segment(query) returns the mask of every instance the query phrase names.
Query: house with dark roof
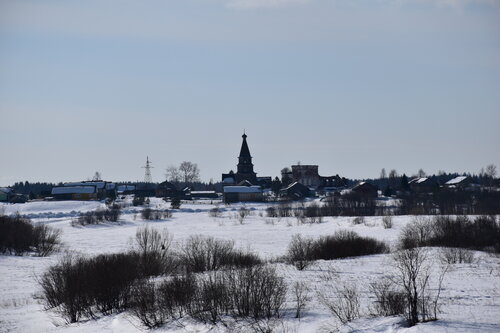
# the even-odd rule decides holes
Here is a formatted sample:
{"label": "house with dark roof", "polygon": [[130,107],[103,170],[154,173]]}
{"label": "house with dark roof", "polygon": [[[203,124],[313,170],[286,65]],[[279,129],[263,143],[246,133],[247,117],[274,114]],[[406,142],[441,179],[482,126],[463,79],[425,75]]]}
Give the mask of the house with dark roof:
{"label": "house with dark roof", "polygon": [[165,181],[161,183],[160,183],[156,189],[156,197],[169,198],[171,198],[177,196],[178,192],[177,187],[173,184],[171,182]]}
{"label": "house with dark roof", "polygon": [[260,186],[225,186],[223,189],[223,198],[225,203],[244,202],[256,202],[263,201],[263,192]]}
{"label": "house with dark roof", "polygon": [[353,187],[351,188],[351,192],[363,197],[370,198],[376,198],[378,195],[378,187],[370,183],[366,182],[360,182]]}
{"label": "house with dark roof", "polygon": [[446,182],[444,185],[445,188],[454,189],[464,189],[470,185],[471,185],[471,180],[469,177],[465,176],[458,176]]}
{"label": "house with dark roof", "polygon": [[410,188],[413,192],[422,193],[428,193],[433,192],[439,189],[439,184],[434,180],[430,178],[426,177],[419,177],[413,179],[408,182],[408,184]]}
{"label": "house with dark roof", "polygon": [[287,187],[281,190],[280,192],[280,196],[288,198],[292,200],[298,200],[303,199],[310,196],[311,194],[311,190],[306,186],[305,185],[298,182],[294,182]]}

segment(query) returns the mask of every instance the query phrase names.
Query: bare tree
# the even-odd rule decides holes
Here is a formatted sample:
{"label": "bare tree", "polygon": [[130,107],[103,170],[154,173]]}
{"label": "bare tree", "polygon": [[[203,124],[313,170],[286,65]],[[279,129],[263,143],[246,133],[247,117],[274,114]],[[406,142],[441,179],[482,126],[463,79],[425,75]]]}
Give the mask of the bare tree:
{"label": "bare tree", "polygon": [[101,173],[97,171],[96,171],[94,175],[92,180],[94,181],[98,181],[102,179]]}
{"label": "bare tree", "polygon": [[406,294],[407,304],[407,308],[406,315],[410,325],[413,326],[419,322],[419,300],[421,296],[421,281],[429,279],[427,278],[424,265],[427,258],[423,248],[414,248],[397,252],[396,252],[393,257],[398,275],[397,276],[398,285],[402,286]]}
{"label": "bare tree", "polygon": [[303,311],[306,307],[311,298],[309,294],[310,289],[308,288],[306,283],[302,282],[295,282],[293,288],[294,298],[296,306],[296,313],[295,318],[301,318],[301,316]]}
{"label": "bare tree", "polygon": [[389,173],[389,178],[397,178],[399,176],[396,170],[394,169],[392,169]]}
{"label": "bare tree", "polygon": [[385,168],[382,168],[380,174],[380,179],[384,179],[388,177],[387,176]]}
{"label": "bare tree", "polygon": [[427,254],[425,249],[417,247],[396,252],[393,257],[397,274],[395,280],[396,284],[402,288],[405,294],[407,307],[405,315],[411,327],[421,321],[425,321],[437,319],[438,303],[442,287],[443,281],[447,268],[443,270],[439,277],[438,282],[437,291],[433,298],[430,294],[430,282],[431,280],[430,267]]}
{"label": "bare tree", "polygon": [[420,168],[417,173],[417,177],[421,178],[426,177],[426,175],[425,171],[421,168]]}
{"label": "bare tree", "polygon": [[180,182],[181,180],[181,174],[178,168],[172,165],[166,168],[166,177],[167,181],[172,182]]}
{"label": "bare tree", "polygon": [[484,173],[486,177],[493,179],[496,177],[497,173],[497,169],[496,165],[492,164],[489,164],[486,168]]}
{"label": "bare tree", "polygon": [[185,161],[181,163],[179,167],[179,171],[181,175],[181,179],[186,183],[191,183],[199,181],[199,169],[196,163],[194,163],[187,161]]}
{"label": "bare tree", "polygon": [[161,232],[146,225],[136,231],[136,247],[139,253],[143,254],[152,252],[161,254],[162,257],[169,252],[172,242],[173,237],[166,228]]}
{"label": "bare tree", "polygon": [[359,294],[355,285],[343,284],[341,287],[337,286],[332,290],[330,290],[325,293],[318,293],[318,297],[321,303],[326,306],[335,317],[343,324],[345,324],[360,317],[360,299]]}

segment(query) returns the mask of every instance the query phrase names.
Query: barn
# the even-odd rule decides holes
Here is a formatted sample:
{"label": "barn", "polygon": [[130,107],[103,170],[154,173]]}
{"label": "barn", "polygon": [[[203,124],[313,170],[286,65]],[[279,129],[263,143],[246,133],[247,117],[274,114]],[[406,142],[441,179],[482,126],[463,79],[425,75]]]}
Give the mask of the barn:
{"label": "barn", "polygon": [[245,202],[256,202],[263,201],[263,192],[260,186],[225,186],[223,190],[224,203]]}
{"label": "barn", "polygon": [[52,197],[56,200],[80,200],[84,201],[89,200],[97,200],[97,191],[96,186],[86,185],[88,186],[67,186],[53,187],[51,193]]}

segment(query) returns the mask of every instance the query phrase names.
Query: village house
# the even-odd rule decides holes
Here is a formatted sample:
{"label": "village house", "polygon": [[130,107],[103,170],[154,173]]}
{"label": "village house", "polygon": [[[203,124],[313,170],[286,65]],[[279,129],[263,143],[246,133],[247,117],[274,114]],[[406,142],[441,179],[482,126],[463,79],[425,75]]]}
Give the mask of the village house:
{"label": "village house", "polygon": [[413,192],[420,193],[428,193],[433,192],[439,189],[439,184],[435,181],[430,178],[426,177],[418,177],[420,178],[415,178],[409,181],[408,184],[410,188]]}
{"label": "village house", "polygon": [[369,198],[374,198],[378,197],[378,187],[370,183],[366,182],[360,182],[353,187],[351,188],[351,192],[356,194],[362,197]]}
{"label": "village house", "polygon": [[470,178],[466,176],[459,176],[447,181],[444,185],[444,187],[450,189],[460,189],[462,190],[468,187],[471,183]]}
{"label": "village house", "polygon": [[95,185],[88,185],[86,186],[63,186],[53,187],[51,193],[52,197],[56,200],[80,200],[84,201],[89,200],[98,200],[98,193]]}
{"label": "village house", "polygon": [[311,190],[306,186],[305,185],[298,182],[294,182],[287,187],[283,189],[279,192],[281,197],[285,197],[292,200],[298,200],[303,199],[310,196],[311,194]]}
{"label": "village house", "polygon": [[225,186],[223,190],[223,199],[225,203],[246,202],[256,202],[263,201],[263,192],[260,186]]}

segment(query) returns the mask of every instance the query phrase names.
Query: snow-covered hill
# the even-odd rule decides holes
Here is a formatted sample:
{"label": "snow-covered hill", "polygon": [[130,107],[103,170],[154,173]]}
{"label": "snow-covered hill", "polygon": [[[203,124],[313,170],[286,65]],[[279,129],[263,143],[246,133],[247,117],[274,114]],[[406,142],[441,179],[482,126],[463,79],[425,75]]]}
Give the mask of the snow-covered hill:
{"label": "snow-covered hill", "polygon": [[[378,255],[331,261],[319,261],[302,272],[289,265],[277,264],[278,271],[290,285],[301,280],[309,286],[311,299],[304,316],[301,320],[293,318],[294,307],[291,294],[287,303],[288,313],[276,324],[277,332],[330,332],[336,330],[343,332],[500,332],[500,258],[477,251],[475,263],[453,265],[444,280],[441,301],[442,312],[438,321],[421,324],[411,328],[406,328],[401,317],[370,318],[370,309],[373,299],[369,289],[370,284],[393,272],[391,255]],[[411,216],[393,217],[394,226],[390,229],[383,229],[382,217],[367,217],[364,224],[353,224],[353,217],[326,217],[321,224],[299,224],[296,218],[268,218],[265,211],[269,204],[249,204],[245,206],[253,212],[241,224],[235,216],[240,205],[221,206],[222,216],[217,218],[209,217],[209,210],[215,206],[208,201],[204,203],[184,203],[179,211],[175,211],[172,218],[166,220],[146,222],[141,219],[140,207],[126,207],[119,224],[107,224],[83,227],[72,227],[71,222],[79,213],[94,210],[104,206],[99,202],[69,202],[35,202],[0,206],[0,210],[7,214],[20,214],[31,218],[36,223],[47,223],[62,230],[62,237],[66,251],[79,252],[85,254],[111,253],[127,250],[138,227],[146,224],[159,229],[167,228],[174,237],[174,242],[179,243],[194,234],[209,235],[217,238],[234,240],[238,247],[251,249],[263,257],[271,259],[284,255],[291,238],[296,234],[316,237],[333,233],[337,230],[344,229],[352,230],[363,236],[370,236],[394,245],[402,228],[412,220]],[[23,256],[0,255],[0,332],[143,332],[144,328],[128,312],[68,325],[54,312],[44,310],[40,298],[40,289],[36,279],[63,254],[59,253],[45,258]],[[343,326],[339,324],[316,297],[330,283],[355,285],[361,294],[363,318]],[[163,326],[158,332],[225,332],[244,331],[246,323],[233,323],[228,327],[221,325],[216,328],[186,320]],[[437,274],[441,269],[438,249],[429,249],[434,259],[432,268]],[[152,199],[151,206],[159,208],[168,208],[167,204],[158,199]],[[332,272],[330,281],[324,280],[325,272]]]}

